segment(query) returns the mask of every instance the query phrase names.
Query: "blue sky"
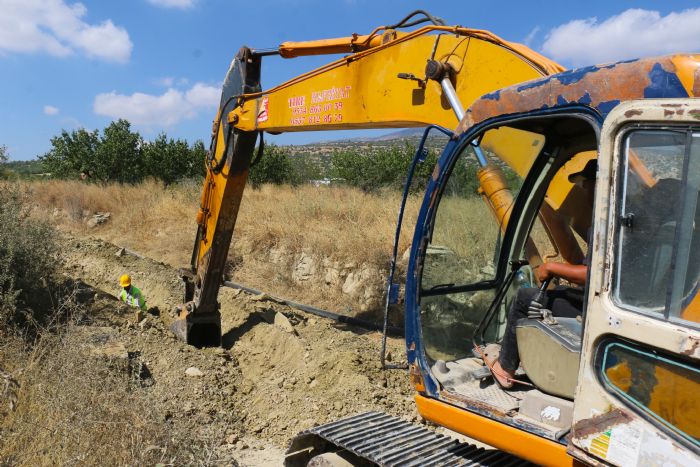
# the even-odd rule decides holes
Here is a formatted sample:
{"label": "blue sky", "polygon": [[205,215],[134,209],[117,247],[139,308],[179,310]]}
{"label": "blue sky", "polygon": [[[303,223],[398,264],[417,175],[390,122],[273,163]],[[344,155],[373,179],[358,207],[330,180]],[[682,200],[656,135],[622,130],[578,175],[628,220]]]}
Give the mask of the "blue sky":
{"label": "blue sky", "polygon": [[[69,0],[0,0],[0,145],[6,145],[12,160],[32,159],[50,149],[50,138],[64,129],[102,129],[114,119],[125,116],[147,140],[164,131],[171,137],[207,141],[218,100],[219,86],[235,53],[243,43],[255,48],[275,47],[283,41],[317,39],[369,32],[376,26],[395,22],[414,9],[423,8],[453,24],[489,30],[508,40],[527,43],[533,48],[569,67],[632,57],[682,51],[700,51],[700,6],[697,1],[589,1],[583,2],[499,1],[321,0],[257,0],[244,2],[232,0],[132,0],[110,1],[86,0],[80,3]],[[288,60],[267,56],[263,62],[263,87],[268,87],[319,65],[334,57],[318,57]],[[340,132],[287,134],[268,139],[281,144],[297,144],[341,137]]]}

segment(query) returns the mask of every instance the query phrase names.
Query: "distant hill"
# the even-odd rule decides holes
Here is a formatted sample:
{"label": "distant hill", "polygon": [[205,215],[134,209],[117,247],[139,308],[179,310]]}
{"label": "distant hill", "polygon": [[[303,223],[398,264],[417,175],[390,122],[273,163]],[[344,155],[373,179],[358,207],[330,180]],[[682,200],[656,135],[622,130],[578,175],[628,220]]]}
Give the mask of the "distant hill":
{"label": "distant hill", "polygon": [[424,133],[424,128],[409,128],[396,131],[383,135],[372,137],[360,137],[327,141],[324,143],[360,142],[376,142],[397,140],[410,139],[418,137],[418,138]]}

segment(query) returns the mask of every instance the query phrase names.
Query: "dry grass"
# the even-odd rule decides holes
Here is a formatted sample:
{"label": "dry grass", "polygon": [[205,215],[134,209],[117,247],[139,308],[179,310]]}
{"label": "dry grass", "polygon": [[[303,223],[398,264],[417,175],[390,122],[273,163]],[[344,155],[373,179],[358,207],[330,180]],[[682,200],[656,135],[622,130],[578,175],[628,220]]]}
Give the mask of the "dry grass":
{"label": "dry grass", "polygon": [[[338,288],[319,290],[317,286],[301,287],[289,278],[295,257],[304,252],[313,256],[320,262],[325,258],[341,264],[359,267],[365,263],[383,271],[388,269],[401,193],[390,191],[370,194],[354,188],[302,186],[298,187],[265,185],[258,189],[246,188],[229,257],[235,267],[232,279],[250,286],[283,296],[340,311],[358,305],[349,297],[343,295]],[[93,235],[176,267],[181,267],[189,263],[196,228],[195,217],[200,196],[200,183],[190,182],[167,188],[154,181],[132,186],[114,184],[105,186],[90,185],[75,181],[54,181],[39,181],[31,184],[39,214],[51,217],[60,228],[78,235]],[[409,248],[421,198],[413,195],[407,205],[399,255]],[[83,221],[85,213],[111,212],[110,222],[89,230]],[[270,250],[281,250],[289,259],[286,271],[280,271],[283,266],[270,260]],[[380,280],[377,287],[384,288]]]}
{"label": "dry grass", "polygon": [[[35,200],[42,213],[50,216],[55,212],[53,218],[61,228],[80,234],[91,233],[111,242],[143,253],[178,267],[188,263],[195,229],[194,218],[196,212],[198,196],[194,185],[185,185],[174,188],[165,188],[159,182],[149,181],[139,185],[127,185],[113,184],[100,186],[73,181],[40,181],[31,184]],[[110,222],[91,231],[85,226],[84,217],[98,212],[111,212]]]}
{"label": "dry grass", "polygon": [[31,349],[22,346],[17,340],[5,339],[0,350],[0,364],[14,367],[14,374],[19,382],[16,392],[16,411],[6,410],[1,421],[0,464],[24,466],[83,465],[188,465],[199,464],[206,450],[188,440],[188,434],[174,432],[155,411],[146,393],[135,388],[139,383],[122,361],[112,361],[85,353],[82,343],[71,337],[69,328],[59,334],[44,334],[40,342]]}
{"label": "dry grass", "polygon": [[[232,250],[247,255],[282,247],[292,253],[306,251],[344,261],[386,266],[391,246],[401,194],[392,191],[370,194],[351,188],[301,186],[297,187],[265,185],[256,190],[247,189],[241,206]],[[135,186],[113,184],[104,186],[91,185],[70,181],[47,181],[32,183],[35,201],[48,215],[57,207],[67,215],[58,221],[61,226],[80,233],[89,232],[82,221],[83,213],[108,212],[112,214],[111,222],[90,232],[107,240],[164,261],[174,266],[181,266],[189,261],[196,226],[194,221],[198,203],[200,186],[193,182],[167,188],[152,180]],[[414,226],[420,201],[419,197],[412,197],[408,204],[405,225]],[[408,248],[412,231],[405,231],[400,250]]]}
{"label": "dry grass", "polygon": [[460,258],[467,260],[467,268],[476,270],[492,261],[496,250],[499,226],[487,204],[480,197],[457,197],[447,196],[442,198],[435,223],[432,242],[435,245],[440,245],[448,248]]}

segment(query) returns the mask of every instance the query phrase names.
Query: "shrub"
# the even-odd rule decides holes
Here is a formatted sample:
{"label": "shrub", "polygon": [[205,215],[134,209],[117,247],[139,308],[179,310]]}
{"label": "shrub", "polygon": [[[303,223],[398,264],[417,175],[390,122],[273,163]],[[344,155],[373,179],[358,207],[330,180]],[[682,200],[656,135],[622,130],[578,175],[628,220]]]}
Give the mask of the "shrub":
{"label": "shrub", "polygon": [[20,324],[28,320],[42,322],[49,318],[51,306],[50,285],[58,266],[56,255],[56,231],[48,224],[29,217],[29,193],[14,184],[4,183],[0,192],[0,261],[0,326],[5,327]]}
{"label": "shrub", "polygon": [[[366,149],[345,149],[334,152],[331,157],[333,175],[350,185],[360,188],[365,191],[374,191],[383,187],[401,189],[405,182],[409,167],[414,157],[416,148],[412,145],[407,143],[402,146],[378,147],[370,147]],[[411,188],[413,192],[422,190],[426,185],[429,176],[437,160],[438,154],[434,151],[429,151],[428,156],[422,164],[417,165]]]}
{"label": "shrub", "polygon": [[194,161],[189,147],[186,141],[180,140],[168,139],[165,133],[161,133],[153,142],[145,143],[143,148],[144,170],[145,174],[161,180],[167,185],[171,184],[182,178],[188,177],[193,171]]}

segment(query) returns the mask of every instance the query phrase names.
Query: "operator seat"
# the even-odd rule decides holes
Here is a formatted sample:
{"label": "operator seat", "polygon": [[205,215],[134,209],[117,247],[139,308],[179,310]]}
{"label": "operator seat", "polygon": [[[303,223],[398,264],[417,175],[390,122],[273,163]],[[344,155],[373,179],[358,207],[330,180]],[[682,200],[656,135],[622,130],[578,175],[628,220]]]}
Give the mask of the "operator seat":
{"label": "operator seat", "polygon": [[521,364],[527,375],[536,387],[542,391],[554,395],[573,400],[577,383],[581,346],[582,322],[577,318],[564,318],[556,317],[556,323],[549,324],[539,319],[520,319],[516,325],[516,336]]}

